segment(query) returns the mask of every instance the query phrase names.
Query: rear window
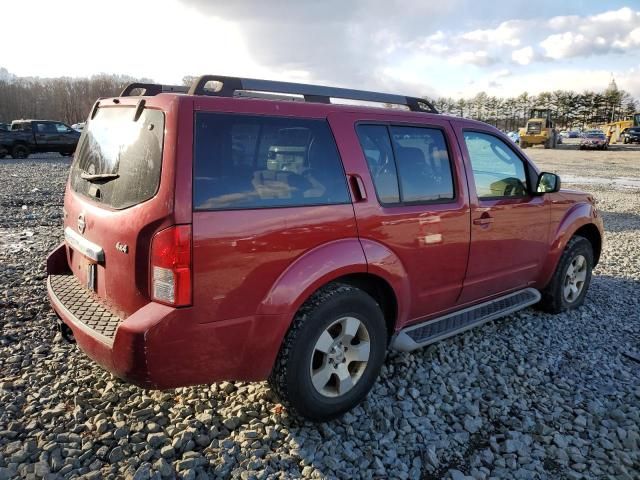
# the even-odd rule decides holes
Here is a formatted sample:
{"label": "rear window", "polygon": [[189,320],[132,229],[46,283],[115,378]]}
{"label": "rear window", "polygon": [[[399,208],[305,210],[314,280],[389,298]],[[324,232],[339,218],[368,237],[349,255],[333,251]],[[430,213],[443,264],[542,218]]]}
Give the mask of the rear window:
{"label": "rear window", "polygon": [[98,109],[94,118],[87,123],[77,148],[70,175],[71,186],[73,190],[98,202],[116,209],[123,209],[143,202],[154,196],[159,187],[162,158],[164,123],[164,114],[160,110],[144,109],[139,119],[134,121],[134,107],[110,107]]}
{"label": "rear window", "polygon": [[350,199],[347,189],[345,175],[337,149],[328,124],[323,120],[225,114],[201,112],[196,114],[194,165],[194,209],[206,210],[248,209],[348,203]]}

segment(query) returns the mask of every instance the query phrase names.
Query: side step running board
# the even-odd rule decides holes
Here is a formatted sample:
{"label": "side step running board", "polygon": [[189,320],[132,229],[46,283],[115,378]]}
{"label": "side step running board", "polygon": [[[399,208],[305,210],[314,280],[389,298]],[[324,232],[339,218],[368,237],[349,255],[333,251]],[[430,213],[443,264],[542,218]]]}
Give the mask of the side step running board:
{"label": "side step running board", "polygon": [[528,288],[523,290],[483,303],[425,322],[410,326],[400,331],[393,340],[391,346],[394,350],[411,351],[462,332],[491,320],[508,315],[536,303],[541,299],[541,295],[536,289]]}

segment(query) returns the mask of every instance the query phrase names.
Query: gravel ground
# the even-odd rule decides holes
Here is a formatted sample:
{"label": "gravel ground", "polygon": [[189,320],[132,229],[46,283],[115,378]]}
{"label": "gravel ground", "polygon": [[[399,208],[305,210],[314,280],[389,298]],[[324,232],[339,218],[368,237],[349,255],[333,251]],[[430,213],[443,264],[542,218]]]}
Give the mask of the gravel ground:
{"label": "gravel ground", "polygon": [[[62,157],[50,156],[40,159],[0,160],[0,478],[208,478],[472,478],[547,479],[610,478],[623,479],[640,478],[640,364],[623,354],[640,352],[640,189],[599,183],[584,186],[597,195],[607,228],[605,249],[584,307],[570,313],[554,316],[528,309],[412,354],[390,353],[380,379],[365,403],[338,421],[319,425],[295,421],[275,401],[266,384],[227,383],[160,392],[147,391],[122,383],[89,361],[75,346],[65,343],[54,330],[55,317],[46,300],[44,257],[61,239],[62,194],[69,165]],[[604,152],[578,152],[567,147],[557,151],[533,149],[527,151],[542,167],[566,175],[610,179],[616,176],[640,178],[640,152],[634,149]]]}

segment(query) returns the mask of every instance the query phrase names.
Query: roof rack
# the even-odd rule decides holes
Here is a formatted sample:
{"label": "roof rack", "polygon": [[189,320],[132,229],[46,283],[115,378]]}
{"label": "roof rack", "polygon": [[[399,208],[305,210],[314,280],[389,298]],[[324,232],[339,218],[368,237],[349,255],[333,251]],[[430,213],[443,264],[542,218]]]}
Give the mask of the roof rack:
{"label": "roof rack", "polygon": [[[188,92],[191,95],[207,95],[231,97],[238,91],[251,91],[276,93],[303,96],[306,102],[323,103],[327,104],[331,103],[331,98],[338,98],[351,100],[408,106],[410,110],[434,113],[438,113],[431,103],[421,98],[404,96],[400,95],[342,88],[285,82],[213,75],[203,75],[194,82]],[[213,90],[205,88],[208,82],[216,82],[221,85],[217,90]]]}
{"label": "roof rack", "polygon": [[[172,92],[187,93],[191,95],[200,95],[226,97],[251,97],[251,95],[241,92],[259,92],[265,94],[295,95],[300,96],[307,102],[330,104],[332,98],[406,106],[412,111],[432,113],[439,113],[429,101],[421,98],[385,93],[297,83],[213,75],[204,75],[195,80],[190,87],[165,85],[146,83],[132,83],[125,88],[120,96],[131,96],[132,90],[143,89],[142,95],[154,96],[164,92]],[[217,83],[216,88],[206,88],[211,81]],[[260,97],[269,97],[266,95],[256,95]]]}
{"label": "roof rack", "polygon": [[120,94],[121,97],[132,96],[132,92],[139,89],[142,90],[139,96],[154,96],[164,92],[169,92],[188,93],[189,87],[185,86],[165,85],[149,83],[134,82],[127,85]]}

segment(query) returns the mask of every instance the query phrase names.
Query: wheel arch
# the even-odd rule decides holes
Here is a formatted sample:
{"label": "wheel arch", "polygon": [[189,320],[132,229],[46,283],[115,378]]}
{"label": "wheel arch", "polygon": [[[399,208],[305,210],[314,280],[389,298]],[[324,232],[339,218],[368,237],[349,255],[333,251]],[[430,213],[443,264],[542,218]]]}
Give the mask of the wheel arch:
{"label": "wheel arch", "polygon": [[594,266],[598,263],[602,249],[603,239],[603,228],[602,219],[596,211],[593,205],[586,203],[580,203],[575,205],[567,212],[562,220],[558,225],[550,241],[550,249],[545,262],[540,272],[539,278],[536,286],[543,289],[551,279],[563,252],[570,239],[576,235],[582,236],[588,239],[594,248]]}
{"label": "wheel arch", "polygon": [[591,244],[593,249],[594,257],[594,268],[599,262],[602,249],[602,237],[597,227],[592,223],[588,223],[583,225],[576,230],[572,236],[578,235],[583,237],[587,239]]}

